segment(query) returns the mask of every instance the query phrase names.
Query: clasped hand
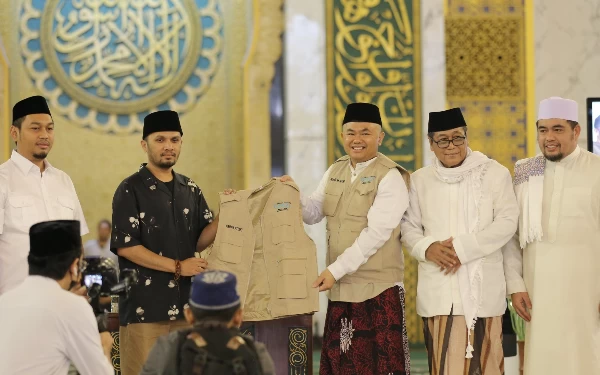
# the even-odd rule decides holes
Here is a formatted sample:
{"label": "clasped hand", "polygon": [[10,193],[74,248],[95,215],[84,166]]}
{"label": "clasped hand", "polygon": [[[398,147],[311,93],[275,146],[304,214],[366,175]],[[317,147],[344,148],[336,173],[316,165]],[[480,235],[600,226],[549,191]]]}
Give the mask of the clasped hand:
{"label": "clasped hand", "polygon": [[451,237],[445,241],[432,243],[426,251],[425,254],[426,259],[438,265],[441,271],[447,275],[456,273],[461,265],[462,265],[460,259],[459,259],[453,246],[453,238]]}

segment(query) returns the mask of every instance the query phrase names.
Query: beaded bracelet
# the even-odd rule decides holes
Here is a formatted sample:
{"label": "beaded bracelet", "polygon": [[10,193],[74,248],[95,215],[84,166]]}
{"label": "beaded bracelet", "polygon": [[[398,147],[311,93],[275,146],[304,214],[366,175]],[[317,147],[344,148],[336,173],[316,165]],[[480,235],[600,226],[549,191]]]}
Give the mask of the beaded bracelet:
{"label": "beaded bracelet", "polygon": [[176,264],[175,266],[176,268],[175,270],[174,281],[177,283],[180,278],[181,274],[181,264],[179,260],[175,260]]}

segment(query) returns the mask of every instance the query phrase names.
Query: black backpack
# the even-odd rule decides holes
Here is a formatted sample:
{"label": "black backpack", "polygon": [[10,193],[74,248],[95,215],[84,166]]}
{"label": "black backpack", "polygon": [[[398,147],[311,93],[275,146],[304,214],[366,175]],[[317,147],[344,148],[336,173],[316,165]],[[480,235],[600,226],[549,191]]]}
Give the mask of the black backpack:
{"label": "black backpack", "polygon": [[180,331],[177,367],[177,373],[182,375],[263,375],[257,352],[252,339],[242,335],[238,332],[224,327],[195,327],[191,330]]}

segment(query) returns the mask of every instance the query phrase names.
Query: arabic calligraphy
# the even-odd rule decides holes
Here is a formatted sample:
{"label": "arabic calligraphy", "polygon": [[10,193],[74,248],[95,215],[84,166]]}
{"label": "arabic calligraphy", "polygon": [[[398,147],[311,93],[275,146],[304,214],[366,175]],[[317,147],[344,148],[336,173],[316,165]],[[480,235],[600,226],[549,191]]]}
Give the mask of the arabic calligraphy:
{"label": "arabic calligraphy", "polygon": [[[65,91],[85,104],[107,112],[130,113],[132,101],[144,109],[149,109],[179,91],[195,67],[195,58],[201,45],[198,43],[199,19],[193,16],[197,8],[190,0],[145,0],[120,1],[116,0],[73,0],[69,1],[51,1],[42,18],[42,48],[49,64],[49,69],[54,76],[64,76]],[[183,82],[175,79],[180,73],[184,78]]]}
{"label": "arabic calligraphy", "polygon": [[217,0],[49,0],[45,2],[24,0],[22,8],[21,37],[25,46],[23,54],[29,72],[39,89],[65,109],[66,114],[83,125],[94,127],[95,121],[115,132],[138,131],[144,114],[157,109],[172,109],[181,112],[191,108],[208,87],[215,73],[222,46],[222,22]]}
{"label": "arabic calligraphy", "polygon": [[395,161],[413,171],[420,163],[420,112],[418,51],[420,47],[417,42],[418,32],[414,20],[418,20],[418,1],[404,0],[333,0],[328,2],[328,36],[329,92],[330,102],[329,115],[333,131],[330,135],[330,155],[333,160],[344,154],[341,136],[341,125],[346,105],[353,102],[366,102],[378,105],[382,116],[383,129],[386,134],[381,151]]}

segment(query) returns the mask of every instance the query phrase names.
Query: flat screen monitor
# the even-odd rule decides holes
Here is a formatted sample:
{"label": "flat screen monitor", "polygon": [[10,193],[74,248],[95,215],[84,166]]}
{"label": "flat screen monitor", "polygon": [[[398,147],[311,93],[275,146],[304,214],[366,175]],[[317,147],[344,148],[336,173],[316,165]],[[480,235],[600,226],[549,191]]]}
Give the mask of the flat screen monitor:
{"label": "flat screen monitor", "polygon": [[595,98],[587,98],[587,116],[588,146],[588,150],[600,156],[600,97]]}

